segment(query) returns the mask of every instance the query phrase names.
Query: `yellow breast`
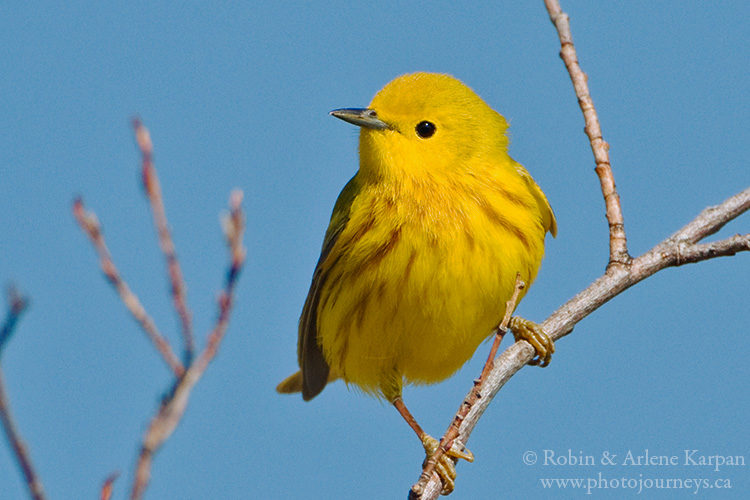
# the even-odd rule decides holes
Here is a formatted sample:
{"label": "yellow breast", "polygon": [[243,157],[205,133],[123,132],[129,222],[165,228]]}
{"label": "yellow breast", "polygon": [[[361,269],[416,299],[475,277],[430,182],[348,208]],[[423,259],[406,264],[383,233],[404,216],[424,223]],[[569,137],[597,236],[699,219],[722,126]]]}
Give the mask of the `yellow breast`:
{"label": "yellow breast", "polygon": [[512,293],[517,271],[529,285],[536,275],[543,255],[543,243],[546,229],[542,210],[524,178],[519,175],[508,175],[517,165],[508,157],[507,164],[489,169],[481,182],[473,178],[400,178],[397,183],[363,183],[350,210],[348,223],[322,266],[327,276],[318,311],[318,338],[331,372],[371,393],[389,392],[388,387],[400,387],[402,379],[412,383],[436,382],[449,376],[471,357],[480,342],[489,335],[502,318],[506,302]]}

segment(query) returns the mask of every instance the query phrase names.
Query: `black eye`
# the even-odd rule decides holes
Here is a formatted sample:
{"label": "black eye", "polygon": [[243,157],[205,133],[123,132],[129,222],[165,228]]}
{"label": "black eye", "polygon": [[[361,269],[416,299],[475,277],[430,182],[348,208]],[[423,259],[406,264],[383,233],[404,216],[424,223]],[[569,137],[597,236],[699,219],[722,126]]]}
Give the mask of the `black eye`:
{"label": "black eye", "polygon": [[415,130],[419,137],[424,138],[428,138],[435,134],[436,126],[432,123],[428,121],[422,121],[416,125]]}

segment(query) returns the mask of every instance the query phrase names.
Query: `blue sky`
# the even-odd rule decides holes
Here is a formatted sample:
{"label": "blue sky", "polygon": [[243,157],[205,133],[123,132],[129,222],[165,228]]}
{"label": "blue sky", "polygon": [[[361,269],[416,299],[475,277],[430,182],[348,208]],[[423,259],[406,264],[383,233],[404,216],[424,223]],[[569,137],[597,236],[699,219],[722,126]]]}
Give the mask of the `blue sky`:
{"label": "blue sky", "polygon": [[[418,70],[446,72],[461,78],[510,121],[511,155],[526,166],[547,194],[558,218],[559,236],[549,240],[542,272],[518,312],[539,321],[601,274],[607,261],[605,213],[580,112],[559,54],[557,36],[540,1],[454,7],[449,3],[268,2],[264,5],[73,2],[4,5],[0,30],[0,283],[15,282],[33,301],[1,361],[16,417],[51,499],[95,498],[103,478],[120,469],[114,498],[126,498],[140,436],[169,383],[169,373],[101,275],[92,249],[73,221],[69,203],[79,193],[100,218],[118,267],[163,330],[177,345],[177,319],[170,307],[164,268],[138,178],[138,158],[128,120],[138,113],[153,134],[157,166],[201,344],[212,322],[227,258],[217,218],[234,186],[246,191],[248,261],[239,285],[229,332],[217,357],[194,392],[185,419],[155,461],[148,499],[344,497],[359,487],[370,498],[403,498],[420,471],[421,445],[391,407],[336,383],[310,403],[274,393],[276,383],[296,368],[296,325],[336,194],[357,169],[357,129],[327,116],[331,108],[365,106],[376,91],[397,75]],[[732,488],[701,492],[713,498],[745,498],[750,490],[748,467],[631,467],[524,465],[524,452],[588,455],[644,453],[682,456],[687,448],[706,455],[750,455],[748,365],[745,361],[750,321],[747,304],[749,254],[664,271],[620,296],[580,323],[572,335],[559,342],[550,368],[525,368],[501,391],[468,443],[477,461],[459,464],[456,498],[566,498],[585,493],[542,488],[540,478],[568,477],[685,478],[730,479]],[[564,2],[580,58],[598,109],[622,201],[631,252],[640,255],[707,207],[749,186],[747,2]],[[442,434],[490,348],[485,343],[465,368],[443,384],[406,389],[405,401],[429,433]],[[25,491],[9,452],[0,445],[0,497],[23,498]],[[640,496],[672,498],[692,495],[692,490],[647,490]],[[749,231],[747,214],[727,226],[717,237]],[[595,490],[603,498],[638,497],[633,489]]]}

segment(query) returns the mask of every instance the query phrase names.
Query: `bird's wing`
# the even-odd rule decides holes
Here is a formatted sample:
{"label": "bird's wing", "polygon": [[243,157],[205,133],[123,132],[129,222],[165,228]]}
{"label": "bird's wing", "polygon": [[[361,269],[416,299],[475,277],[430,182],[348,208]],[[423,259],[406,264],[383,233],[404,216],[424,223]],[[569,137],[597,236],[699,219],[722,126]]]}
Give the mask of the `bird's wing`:
{"label": "bird's wing", "polygon": [[524,167],[516,162],[516,169],[524,180],[537,203],[541,212],[543,225],[546,231],[549,231],[554,238],[557,232],[557,225],[554,213],[544,193]]}
{"label": "bird's wing", "polygon": [[359,190],[359,185],[356,174],[346,185],[341,192],[335,204],[329,225],[325,235],[320,257],[313,275],[311,286],[300,317],[298,336],[298,360],[302,373],[303,383],[302,390],[303,400],[310,400],[323,390],[328,380],[330,368],[325,359],[317,338],[318,332],[318,324],[317,315],[321,292],[326,281],[327,273],[323,271],[323,265],[348,222],[351,205]]}

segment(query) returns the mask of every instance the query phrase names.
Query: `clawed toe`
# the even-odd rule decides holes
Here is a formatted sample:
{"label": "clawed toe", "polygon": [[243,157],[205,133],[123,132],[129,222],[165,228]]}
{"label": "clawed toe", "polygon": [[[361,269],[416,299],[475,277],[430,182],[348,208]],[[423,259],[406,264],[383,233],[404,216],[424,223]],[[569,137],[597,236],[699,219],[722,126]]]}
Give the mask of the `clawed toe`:
{"label": "clawed toe", "polygon": [[509,327],[513,334],[516,341],[523,340],[527,342],[535,349],[536,355],[529,363],[531,365],[538,365],[542,368],[550,364],[551,356],[555,350],[554,343],[539,325],[531,321],[518,317],[513,317],[510,322]]}
{"label": "clawed toe", "polygon": [[[449,495],[454,489],[456,476],[455,463],[458,459],[463,459],[473,463],[474,458],[473,454],[467,449],[456,439],[450,449],[443,454],[436,463],[435,467],[435,471],[441,479],[442,485],[441,495]],[[439,441],[425,433],[421,438],[426,454],[426,461],[435,453],[439,445]]]}

